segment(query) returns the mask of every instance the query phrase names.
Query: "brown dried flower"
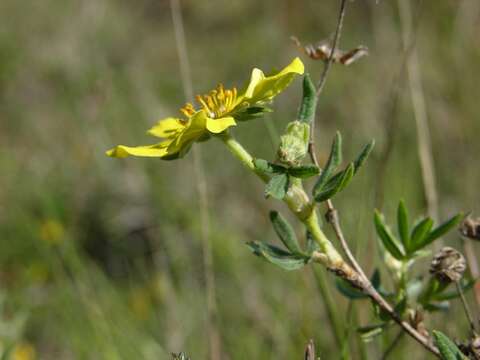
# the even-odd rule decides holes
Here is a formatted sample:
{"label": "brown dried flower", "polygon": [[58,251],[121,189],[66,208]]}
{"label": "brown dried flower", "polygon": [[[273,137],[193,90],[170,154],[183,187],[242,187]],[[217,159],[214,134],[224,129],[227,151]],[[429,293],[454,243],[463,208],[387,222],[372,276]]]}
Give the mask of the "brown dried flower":
{"label": "brown dried flower", "polygon": [[468,357],[468,359],[479,360],[480,360],[480,336],[476,336],[464,343],[461,343],[457,344],[462,353]]}
{"label": "brown dried flower", "polygon": [[476,240],[480,240],[480,218],[474,219],[470,218],[472,217],[467,217],[462,223],[459,228],[460,233],[464,236],[468,238]]}
{"label": "brown dried flower", "polygon": [[461,253],[454,249],[450,247],[443,247],[434,257],[431,263],[430,269],[430,273],[436,277],[439,280],[443,282],[455,282],[459,281],[462,277],[466,269],[466,262],[464,257]]}
{"label": "brown dried flower", "polygon": [[[329,41],[325,40],[320,42],[316,44],[308,44],[304,46],[299,41],[295,36],[291,36],[290,38],[299,49],[301,51],[314,60],[321,60],[326,61],[329,59],[332,49]],[[359,59],[363,57],[368,55],[368,48],[362,45],[361,45],[349,51],[345,51],[338,49],[334,49],[332,60],[335,63],[339,63],[343,65],[347,66],[355,62]]]}

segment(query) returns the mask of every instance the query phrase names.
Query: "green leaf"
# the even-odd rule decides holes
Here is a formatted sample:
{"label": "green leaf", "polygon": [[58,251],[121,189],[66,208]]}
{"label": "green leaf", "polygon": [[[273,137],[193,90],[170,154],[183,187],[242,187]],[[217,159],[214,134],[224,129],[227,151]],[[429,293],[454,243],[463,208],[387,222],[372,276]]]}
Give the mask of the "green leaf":
{"label": "green leaf", "polygon": [[365,162],[368,158],[375,145],[375,140],[372,139],[363,149],[361,153],[359,155],[354,162],[355,174],[357,173],[360,168]]}
{"label": "green leaf", "polygon": [[435,330],[433,332],[434,343],[440,352],[442,359],[447,360],[460,360],[467,359],[452,340],[449,339],[446,335],[439,331]]}
{"label": "green leaf", "polygon": [[375,269],[370,280],[373,287],[378,290],[380,288],[381,284],[381,277],[380,272],[377,267],[377,269]]}
{"label": "green leaf", "polygon": [[401,317],[403,316],[407,308],[408,303],[407,302],[407,297],[405,296],[403,296],[401,300],[394,306],[394,310],[396,314],[397,314]]}
{"label": "green leaf", "polygon": [[431,256],[432,252],[433,251],[426,249],[422,249],[424,250],[417,250],[410,254],[409,253],[409,258],[414,259],[419,259]]}
{"label": "green leaf", "polygon": [[433,303],[429,303],[422,305],[424,310],[428,311],[429,312],[436,312],[440,311],[445,312],[449,310],[450,309],[450,305],[448,301],[442,301],[444,302]]}
{"label": "green leaf", "polygon": [[338,291],[343,295],[349,299],[352,300],[364,299],[368,297],[366,294],[359,290],[355,288],[350,284],[346,281],[342,279],[337,277],[335,280],[335,284]]}
{"label": "green leaf", "polygon": [[383,323],[380,324],[370,325],[362,327],[359,327],[357,330],[360,334],[361,339],[365,342],[369,342],[373,340],[373,338],[381,334],[388,325],[389,324]]}
{"label": "green leaf", "polygon": [[271,196],[277,199],[282,200],[285,196],[288,189],[289,183],[289,179],[287,174],[278,174],[273,176],[267,184],[265,190],[265,197]]}
{"label": "green leaf", "polygon": [[264,116],[265,113],[269,113],[273,112],[273,110],[267,107],[263,106],[254,106],[250,107],[247,107],[238,111],[237,110],[234,114],[235,119],[239,121],[246,121],[256,119]]}
{"label": "green leaf", "polygon": [[[436,293],[431,296],[431,299],[437,301],[445,301],[454,299],[460,296],[460,295],[455,287],[455,290],[448,291],[444,291],[439,293]],[[475,284],[476,280],[472,279],[466,281],[462,281],[461,286],[463,292],[465,292],[471,289]]]}
{"label": "green leaf", "polygon": [[443,236],[444,235],[453,228],[457,226],[460,222],[463,219],[464,215],[463,213],[459,213],[443,223],[430,232],[424,239],[421,245],[421,247],[423,247],[431,243],[435,240]]}
{"label": "green leaf", "polygon": [[331,178],[328,182],[323,189],[314,194],[315,201],[320,202],[325,201],[331,198],[346,187],[353,177],[354,173],[354,166],[351,162],[348,167],[343,171]]}
{"label": "green leaf", "polygon": [[309,257],[302,256],[296,255],[291,254],[279,248],[272,245],[259,242],[248,242],[247,244],[250,248],[254,254],[273,264],[290,271],[299,269],[306,265],[309,261]]}
{"label": "green leaf", "polygon": [[397,212],[397,216],[398,230],[400,238],[407,252],[409,252],[410,248],[410,241],[411,239],[409,233],[408,217],[408,213],[403,200],[400,200]]}
{"label": "green leaf", "polygon": [[302,179],[311,177],[319,174],[320,171],[318,167],[314,165],[300,165],[302,166],[297,166],[289,168],[288,171],[289,175],[294,176],[292,177],[302,178]]}
{"label": "green leaf", "polygon": [[[369,297],[365,293],[360,290],[355,288],[351,284],[344,280],[340,278],[336,278],[335,284],[339,292],[346,297],[352,300],[363,299]],[[381,281],[379,269],[375,269],[370,280],[371,284],[378,291],[380,291],[381,285]]]}
{"label": "green leaf", "polygon": [[337,132],[334,139],[328,161],[324,169],[323,169],[319,178],[313,189],[313,194],[314,196],[321,191],[336,169],[340,164],[342,160],[342,138],[340,132]]}
{"label": "green leaf", "polygon": [[411,238],[411,250],[415,251],[422,248],[427,244],[423,241],[425,240],[433,225],[433,220],[428,217],[419,222],[412,231]]}
{"label": "green leaf", "polygon": [[302,102],[300,108],[298,117],[299,121],[310,124],[314,121],[315,117],[317,102],[316,88],[310,77],[307,72],[304,77],[303,84],[303,95]]}
{"label": "green leaf", "polygon": [[313,237],[311,233],[308,230],[306,233],[306,246],[307,252],[310,256],[314,251],[318,251],[320,248],[320,247]]}
{"label": "green leaf", "polygon": [[405,255],[402,246],[394,236],[388,226],[384,223],[383,216],[375,209],[374,220],[376,231],[384,246],[387,251],[394,257],[399,260],[404,259]]}
{"label": "green leaf", "polygon": [[253,163],[256,169],[261,172],[268,175],[278,174],[285,173],[287,172],[287,168],[283,166],[271,163],[266,160],[257,158],[253,160]]}
{"label": "green leaf", "polygon": [[418,299],[418,302],[423,305],[428,303],[432,301],[436,295],[441,293],[448,287],[449,283],[445,282],[441,282],[435,277],[430,277],[427,284],[426,285],[423,290]]}
{"label": "green leaf", "polygon": [[276,233],[282,242],[286,247],[290,251],[295,254],[301,254],[303,253],[300,247],[296,236],[293,229],[287,221],[276,211],[270,211],[270,219]]}

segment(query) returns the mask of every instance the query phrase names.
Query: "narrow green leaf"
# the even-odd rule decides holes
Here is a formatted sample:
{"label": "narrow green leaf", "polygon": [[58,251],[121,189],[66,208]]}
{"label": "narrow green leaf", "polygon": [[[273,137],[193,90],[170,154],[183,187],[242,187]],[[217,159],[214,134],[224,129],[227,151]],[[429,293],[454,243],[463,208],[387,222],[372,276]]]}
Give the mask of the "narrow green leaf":
{"label": "narrow green leaf", "polygon": [[349,183],[353,177],[354,173],[354,166],[352,162],[346,169],[338,174],[331,178],[322,190],[316,193],[315,197],[315,201],[320,202],[325,201],[331,198],[339,192],[343,190]]}
{"label": "narrow green leaf", "polygon": [[422,245],[421,243],[421,247],[423,247],[431,243],[435,240],[441,237],[451,230],[451,229],[455,227],[460,223],[464,216],[464,214],[463,213],[459,213],[443,223],[430,232],[424,239]]}
{"label": "narrow green leaf", "polygon": [[318,167],[314,165],[303,165],[299,166],[288,168],[288,172],[291,176],[304,179],[304,178],[308,178],[319,174],[320,171]]}
{"label": "narrow green leaf", "polygon": [[400,200],[397,212],[397,216],[398,230],[400,238],[407,252],[409,252],[411,246],[410,241],[411,239],[409,233],[408,217],[408,213],[403,200]]}
{"label": "narrow green leaf", "polygon": [[412,230],[411,239],[411,250],[415,251],[420,249],[426,246],[425,240],[431,229],[433,225],[433,221],[429,216],[419,222]]}
{"label": "narrow green leaf", "polygon": [[311,255],[314,251],[318,251],[320,248],[320,247],[316,241],[314,239],[312,235],[308,230],[306,233],[306,246],[307,254]]}
{"label": "narrow green leaf", "polygon": [[369,342],[373,340],[373,338],[381,334],[388,325],[385,323],[381,323],[383,324],[367,325],[369,326],[359,327],[357,330],[360,334],[361,339],[365,342]]}
{"label": "narrow green leaf", "polygon": [[335,280],[335,284],[338,291],[343,295],[349,299],[352,300],[364,299],[368,297],[366,294],[359,290],[355,288],[346,281],[342,279],[337,277]]}
{"label": "narrow green leaf", "polygon": [[376,209],[375,211],[374,218],[374,222],[376,231],[384,246],[387,251],[394,257],[399,260],[404,259],[405,255],[402,246],[399,242],[394,236],[388,226],[384,222],[383,217]]}
{"label": "narrow green leaf", "polygon": [[239,110],[235,112],[234,116],[236,120],[241,121],[247,121],[259,118],[264,116],[265,113],[269,113],[273,112],[273,110],[267,107],[263,106],[251,106]]}
{"label": "narrow green leaf", "polygon": [[279,248],[272,245],[259,242],[248,242],[247,244],[250,248],[254,254],[273,264],[290,271],[299,269],[308,264],[309,258],[307,257],[296,255],[291,254]]}
{"label": "narrow green leaf", "polygon": [[434,329],[433,334],[434,342],[437,348],[439,349],[442,359],[447,360],[460,360],[467,359],[452,340],[449,339],[446,335],[439,331],[435,330]]}
{"label": "narrow green leaf", "polygon": [[445,282],[440,282],[437,278],[433,276],[429,278],[428,282],[424,288],[422,292],[418,298],[418,302],[423,305],[424,305],[432,301],[436,295],[441,293],[448,287],[449,283]]}
{"label": "narrow green leaf", "polygon": [[380,288],[381,284],[381,277],[379,269],[377,269],[379,268],[375,269],[370,280],[373,287],[378,290]]}
{"label": "narrow green leaf", "polygon": [[407,298],[405,295],[396,305],[395,303],[394,309],[395,313],[397,313],[401,318],[403,315],[407,308]]}
{"label": "narrow green leaf", "polygon": [[304,77],[303,84],[303,95],[302,102],[300,108],[298,117],[299,121],[310,124],[314,121],[315,117],[316,107],[317,103],[316,88],[310,77],[307,72]]}
{"label": "narrow green leaf", "polygon": [[285,196],[288,189],[289,181],[287,174],[275,174],[270,180],[267,184],[265,188],[265,197],[271,196],[277,199],[282,200]]}
{"label": "narrow green leaf", "polygon": [[365,162],[368,158],[375,145],[375,140],[372,139],[363,149],[359,155],[354,162],[355,174],[357,173],[360,168]]}
{"label": "narrow green leaf", "polygon": [[423,304],[422,306],[425,311],[432,312],[439,312],[437,311],[445,312],[449,310],[450,308],[450,304],[448,301],[445,301],[436,303],[431,303]]}
{"label": "narrow green leaf", "polygon": [[[445,291],[433,294],[431,298],[432,300],[439,301],[445,301],[454,299],[460,296],[456,288],[453,290],[449,291]],[[462,281],[461,286],[463,292],[465,292],[471,289],[475,284],[476,280],[470,279],[471,280]]]}
{"label": "narrow green leaf", "polygon": [[303,253],[300,247],[296,236],[293,229],[289,223],[276,211],[270,211],[270,219],[276,233],[282,242],[286,247],[290,251],[295,254],[301,254]]}
{"label": "narrow green leaf", "polygon": [[253,160],[253,163],[256,169],[265,174],[270,175],[276,174],[285,173],[287,172],[287,168],[281,165],[273,164],[264,159],[257,158]]}
{"label": "narrow green leaf", "polygon": [[316,194],[320,192],[327,183],[331,176],[342,161],[342,138],[340,132],[337,132],[334,139],[328,161],[325,167],[322,171],[319,178],[316,183],[313,189],[313,195],[316,196]]}

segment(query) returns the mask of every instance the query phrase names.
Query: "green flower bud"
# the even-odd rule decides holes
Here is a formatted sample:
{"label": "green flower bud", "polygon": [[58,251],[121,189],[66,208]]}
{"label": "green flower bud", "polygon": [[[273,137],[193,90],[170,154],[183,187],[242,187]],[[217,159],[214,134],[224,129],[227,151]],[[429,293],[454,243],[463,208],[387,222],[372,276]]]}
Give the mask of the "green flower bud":
{"label": "green flower bud", "polygon": [[308,124],[298,121],[288,123],[285,134],[281,136],[280,145],[278,151],[278,157],[281,162],[290,166],[298,164],[303,159],[307,153],[308,149],[310,127]]}

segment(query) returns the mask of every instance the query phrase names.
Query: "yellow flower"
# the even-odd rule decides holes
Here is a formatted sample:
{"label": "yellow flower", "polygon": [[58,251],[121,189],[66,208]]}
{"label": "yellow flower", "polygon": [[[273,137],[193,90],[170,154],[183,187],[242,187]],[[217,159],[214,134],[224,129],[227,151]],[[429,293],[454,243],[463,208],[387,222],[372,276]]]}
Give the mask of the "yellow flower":
{"label": "yellow flower", "polygon": [[16,345],[14,348],[11,356],[13,360],[34,360],[36,356],[35,355],[35,349],[31,344],[24,342],[21,343]]}
{"label": "yellow flower", "polygon": [[64,240],[65,230],[61,223],[53,219],[49,219],[41,224],[40,229],[40,238],[47,243],[51,245],[57,245],[61,244]]}
{"label": "yellow flower", "polygon": [[252,72],[249,84],[242,93],[238,93],[236,88],[226,89],[221,84],[207,95],[199,95],[195,97],[199,105],[198,109],[188,102],[180,111],[185,115],[184,119],[169,117],[160,121],[147,132],[164,140],[157,144],[132,147],[120,145],[106,152],[108,156],[121,158],[129,156],[158,157],[165,159],[175,159],[184,155],[195,142],[206,140],[213,134],[219,134],[231,127],[236,125],[236,121],[244,121],[258,117],[270,110],[264,106],[288,86],[295,76],[304,72],[304,64],[297,58],[280,72],[271,76],[267,76],[260,70],[255,68]]}

